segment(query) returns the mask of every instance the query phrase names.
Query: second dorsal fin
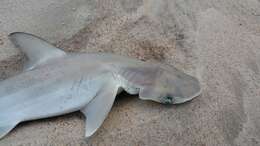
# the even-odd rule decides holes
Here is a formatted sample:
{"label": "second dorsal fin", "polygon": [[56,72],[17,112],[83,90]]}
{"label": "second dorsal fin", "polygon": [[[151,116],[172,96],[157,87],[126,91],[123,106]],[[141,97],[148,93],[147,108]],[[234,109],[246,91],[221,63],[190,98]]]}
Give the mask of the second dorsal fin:
{"label": "second dorsal fin", "polygon": [[39,65],[44,63],[49,60],[60,57],[64,56],[67,54],[65,52],[61,50],[50,44],[44,40],[39,37],[35,36],[31,34],[20,32],[14,32],[9,35],[9,37],[13,44],[17,47],[21,49],[23,53],[27,56],[29,61],[27,62],[25,66],[25,70],[30,70],[38,66]]}

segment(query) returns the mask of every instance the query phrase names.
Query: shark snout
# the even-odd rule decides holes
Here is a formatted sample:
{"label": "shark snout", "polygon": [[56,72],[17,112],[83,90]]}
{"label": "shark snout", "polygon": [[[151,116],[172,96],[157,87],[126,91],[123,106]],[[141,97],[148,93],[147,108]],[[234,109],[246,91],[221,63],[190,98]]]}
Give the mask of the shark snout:
{"label": "shark snout", "polygon": [[177,94],[173,95],[173,99],[172,100],[173,104],[178,104],[183,103],[189,101],[198,96],[201,94],[201,87],[199,81],[195,78],[190,76],[189,75],[188,80],[183,81],[183,82],[178,84],[176,87],[178,89],[174,90],[177,91]]}

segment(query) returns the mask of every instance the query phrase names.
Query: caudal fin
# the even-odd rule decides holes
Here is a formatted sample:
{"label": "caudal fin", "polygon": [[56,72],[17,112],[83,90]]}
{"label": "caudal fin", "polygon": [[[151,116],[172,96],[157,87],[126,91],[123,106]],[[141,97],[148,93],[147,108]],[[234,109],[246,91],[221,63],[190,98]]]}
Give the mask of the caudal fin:
{"label": "caudal fin", "polygon": [[11,131],[18,123],[19,122],[1,122],[2,119],[0,119],[0,139],[1,139]]}

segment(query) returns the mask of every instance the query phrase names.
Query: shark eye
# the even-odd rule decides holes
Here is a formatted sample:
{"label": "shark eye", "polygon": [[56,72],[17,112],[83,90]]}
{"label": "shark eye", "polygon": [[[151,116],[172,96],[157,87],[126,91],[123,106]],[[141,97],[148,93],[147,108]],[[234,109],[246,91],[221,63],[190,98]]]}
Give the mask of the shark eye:
{"label": "shark eye", "polygon": [[169,96],[165,96],[167,97],[164,97],[163,103],[168,104],[172,104],[173,102],[173,97]]}

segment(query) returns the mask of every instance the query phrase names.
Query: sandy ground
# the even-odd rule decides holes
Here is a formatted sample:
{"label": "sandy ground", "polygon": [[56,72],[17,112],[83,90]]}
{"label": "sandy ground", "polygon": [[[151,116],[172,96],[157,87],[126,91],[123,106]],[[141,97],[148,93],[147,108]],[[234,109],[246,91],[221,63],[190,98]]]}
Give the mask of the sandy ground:
{"label": "sandy ground", "polygon": [[41,36],[67,51],[74,52],[111,52],[131,56],[143,60],[156,60],[170,64],[199,79],[203,88],[203,94],[187,104],[175,106],[166,106],[151,102],[139,100],[137,97],[124,94],[118,97],[108,117],[97,133],[88,141],[84,140],[84,116],[78,112],[54,118],[22,123],[7,136],[0,141],[0,145],[124,145],[144,145],[155,146],[159,145],[180,146],[189,145],[206,146],[221,145],[256,146],[260,145],[260,0],[202,0],[198,1],[188,0],[166,0],[162,1],[154,0],[75,0],[66,0],[62,2],[52,1],[29,1],[21,0],[9,1],[5,0],[0,2],[0,66],[1,78],[3,79],[19,72],[23,61],[23,56],[10,43],[6,38],[7,34],[13,31],[27,31]]}

